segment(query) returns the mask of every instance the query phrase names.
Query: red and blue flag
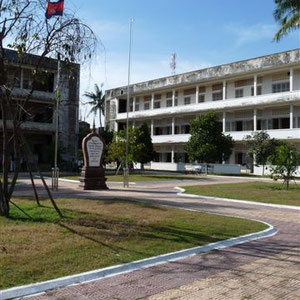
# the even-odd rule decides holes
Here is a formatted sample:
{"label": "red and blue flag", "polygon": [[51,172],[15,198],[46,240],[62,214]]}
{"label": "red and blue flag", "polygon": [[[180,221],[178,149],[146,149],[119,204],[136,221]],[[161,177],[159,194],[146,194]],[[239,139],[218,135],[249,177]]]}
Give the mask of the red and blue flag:
{"label": "red and blue flag", "polygon": [[46,18],[48,19],[52,17],[53,16],[61,16],[63,15],[64,5],[64,0],[59,0],[56,2],[50,2],[49,0],[46,12]]}

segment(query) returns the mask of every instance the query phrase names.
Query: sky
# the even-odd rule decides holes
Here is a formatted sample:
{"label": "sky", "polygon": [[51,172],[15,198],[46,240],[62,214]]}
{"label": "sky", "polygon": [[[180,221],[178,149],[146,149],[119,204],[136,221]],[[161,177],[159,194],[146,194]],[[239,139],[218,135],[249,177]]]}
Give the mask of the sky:
{"label": "sky", "polygon": [[[100,42],[98,51],[92,64],[82,65],[80,90],[81,100],[86,101],[82,95],[85,91],[92,91],[95,83],[99,85],[104,84],[104,90],[127,85],[129,34],[130,17],[134,19],[133,30],[131,76],[131,84],[160,77],[171,75],[170,61],[172,53],[177,53],[177,74],[207,67],[293,49],[300,47],[300,30],[296,31],[283,39],[280,43],[273,42],[272,39],[278,27],[273,18],[273,12],[275,7],[274,0],[154,0],[149,1],[141,0],[65,0],[65,7],[74,11],[86,23],[94,30]],[[81,115],[83,119],[88,113],[89,109],[86,105],[81,107]],[[85,119],[92,123],[93,116]],[[96,126],[99,121],[96,117]]]}

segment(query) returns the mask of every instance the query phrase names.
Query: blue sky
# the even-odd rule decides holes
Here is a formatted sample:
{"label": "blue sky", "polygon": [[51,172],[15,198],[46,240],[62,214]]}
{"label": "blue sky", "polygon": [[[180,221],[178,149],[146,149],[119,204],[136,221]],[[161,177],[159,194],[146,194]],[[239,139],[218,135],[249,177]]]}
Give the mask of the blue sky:
{"label": "blue sky", "polygon": [[169,65],[172,53],[177,52],[177,73],[185,72],[206,67],[273,53],[300,47],[300,31],[295,32],[278,43],[272,42],[272,38],[278,27],[274,20],[272,14],[275,6],[273,0],[253,0],[249,1],[237,0],[153,0],[149,1],[141,0],[88,0],[65,0],[65,6],[75,11],[95,32],[101,40],[105,47],[105,51],[100,50],[91,69],[87,66],[82,66],[81,95],[84,91],[93,89],[94,82],[99,84],[103,82],[106,89],[127,84],[128,43],[129,37],[129,18],[134,17],[132,63],[132,83],[170,75],[171,71]]}

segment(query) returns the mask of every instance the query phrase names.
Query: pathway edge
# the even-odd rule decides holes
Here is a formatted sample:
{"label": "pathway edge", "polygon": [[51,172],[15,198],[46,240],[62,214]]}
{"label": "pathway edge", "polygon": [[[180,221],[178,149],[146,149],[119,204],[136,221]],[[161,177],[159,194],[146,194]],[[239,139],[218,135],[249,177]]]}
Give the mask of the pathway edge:
{"label": "pathway edge", "polygon": [[41,293],[51,290],[77,284],[85,283],[131,272],[152,267],[169,262],[175,261],[189,257],[198,254],[214,250],[222,249],[255,240],[272,236],[277,233],[277,229],[270,224],[262,221],[258,221],[265,224],[269,227],[262,231],[245,235],[238,237],[202,246],[200,246],[161,255],[140,260],[129,263],[104,268],[77,274],[46,281],[12,288],[0,291],[0,299],[3,300],[24,297]]}

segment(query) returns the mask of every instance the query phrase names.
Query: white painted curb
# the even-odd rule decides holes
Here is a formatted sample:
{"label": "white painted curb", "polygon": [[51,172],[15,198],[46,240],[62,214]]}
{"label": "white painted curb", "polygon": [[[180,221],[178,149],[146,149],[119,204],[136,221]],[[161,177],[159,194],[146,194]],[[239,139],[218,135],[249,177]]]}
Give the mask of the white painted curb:
{"label": "white painted curb", "polygon": [[180,192],[176,194],[181,197],[192,198],[196,198],[201,199],[222,201],[226,202],[230,202],[246,204],[262,206],[269,207],[277,208],[281,208],[295,210],[300,211],[300,206],[295,206],[285,205],[266,203],[258,202],[242,200],[235,199],[223,198],[216,197],[206,196],[191,194],[184,193],[185,191],[185,189],[180,187],[176,187],[174,188],[180,191]]}
{"label": "white painted curb", "polygon": [[[78,180],[74,180],[62,178],[59,178],[59,181],[65,182],[76,183],[80,183],[80,181]],[[115,184],[113,183],[118,184],[122,184],[123,182],[114,181],[110,181],[106,183],[111,184]],[[129,182],[129,184],[132,184],[133,185],[137,183],[133,182]]]}
{"label": "white painted curb", "polygon": [[162,264],[164,263],[178,260],[201,253],[233,246],[247,242],[275,235],[277,231],[273,226],[267,223],[258,221],[265,224],[270,227],[260,232],[250,234],[206,245],[157,256],[121,265],[114,266],[78,274],[47,281],[16,287],[0,291],[0,300],[10,299],[32,295],[44,292],[48,290],[55,289],[71,285],[93,281],[118,275],[127,273],[141,269],[147,268]]}

